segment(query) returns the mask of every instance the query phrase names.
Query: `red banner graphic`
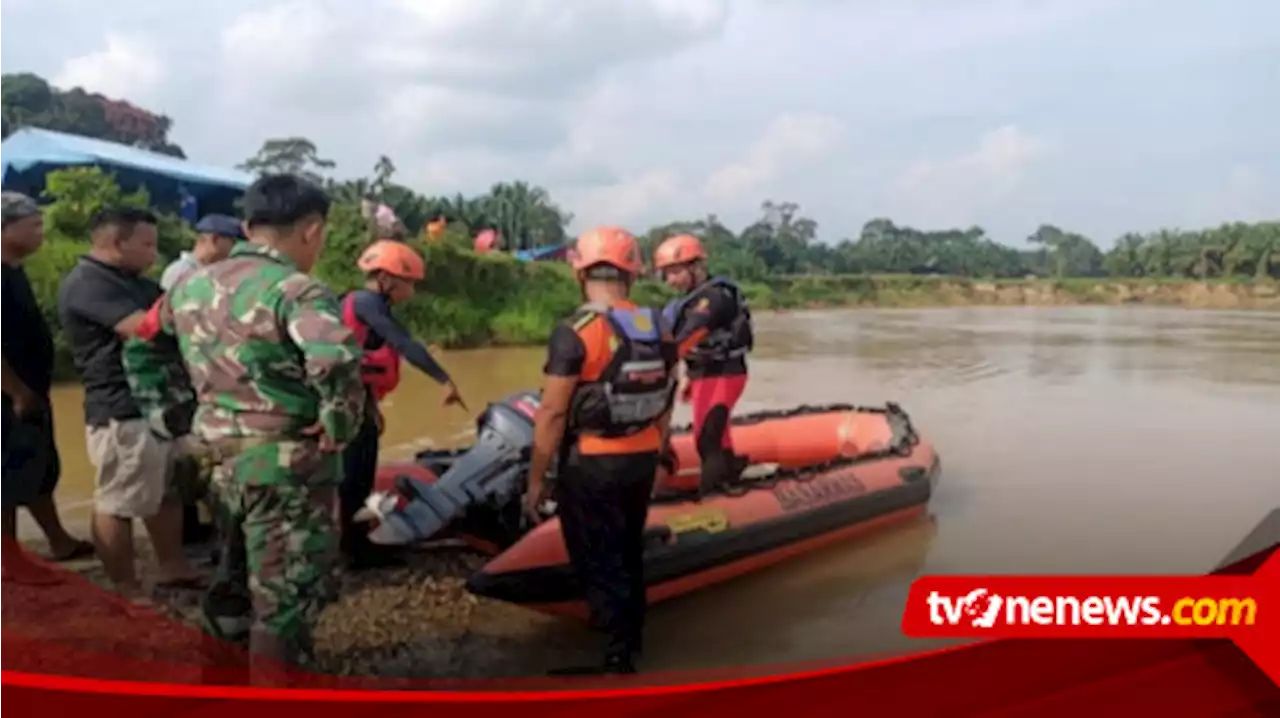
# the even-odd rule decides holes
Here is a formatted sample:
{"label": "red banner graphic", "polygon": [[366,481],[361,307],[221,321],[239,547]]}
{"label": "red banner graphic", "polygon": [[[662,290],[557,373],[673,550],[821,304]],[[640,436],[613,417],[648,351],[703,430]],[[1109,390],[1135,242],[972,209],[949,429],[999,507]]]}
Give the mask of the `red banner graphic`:
{"label": "red banner graphic", "polygon": [[1047,638],[984,641],[913,656],[849,665],[743,671],[735,678],[706,675],[643,675],[602,680],[477,682],[298,676],[295,689],[212,684],[231,677],[180,629],[155,620],[125,645],[91,634],[97,623],[71,629],[75,640],[52,641],[32,635],[55,598],[91,608],[94,591],[86,585],[72,595],[47,594],[41,602],[20,602],[6,583],[3,695],[23,715],[97,712],[148,715],[217,714],[272,715],[287,707],[317,718],[376,711],[387,718],[430,710],[433,716],[464,715],[596,716],[612,710],[634,716],[761,712],[826,713],[832,704],[918,715],[1077,715],[1100,708],[1153,715],[1280,715],[1280,648],[1275,617],[1280,560],[1273,544],[1211,577],[933,577],[920,579],[909,596],[904,628],[914,635],[1043,636]]}

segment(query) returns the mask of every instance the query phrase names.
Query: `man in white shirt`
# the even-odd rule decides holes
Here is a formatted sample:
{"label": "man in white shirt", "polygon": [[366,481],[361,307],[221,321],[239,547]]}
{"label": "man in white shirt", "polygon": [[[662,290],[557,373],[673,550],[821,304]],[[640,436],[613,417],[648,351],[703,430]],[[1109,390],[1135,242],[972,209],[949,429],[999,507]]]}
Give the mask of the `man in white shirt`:
{"label": "man in white shirt", "polygon": [[191,251],[183,251],[180,257],[169,265],[162,274],[160,283],[163,290],[168,291],[179,280],[201,266],[225,259],[230,253],[233,246],[244,238],[240,222],[232,216],[217,214],[210,214],[201,219],[195,227],[198,236]]}
{"label": "man in white shirt", "polygon": [[[241,223],[236,218],[226,215],[212,214],[200,219],[195,228],[198,235],[191,251],[184,251],[179,258],[166,267],[160,279],[161,290],[167,292],[179,281],[202,266],[223,260],[228,257],[235,244],[245,239]],[[196,505],[184,505],[183,544],[197,544],[206,540],[212,533],[212,528],[201,523]]]}

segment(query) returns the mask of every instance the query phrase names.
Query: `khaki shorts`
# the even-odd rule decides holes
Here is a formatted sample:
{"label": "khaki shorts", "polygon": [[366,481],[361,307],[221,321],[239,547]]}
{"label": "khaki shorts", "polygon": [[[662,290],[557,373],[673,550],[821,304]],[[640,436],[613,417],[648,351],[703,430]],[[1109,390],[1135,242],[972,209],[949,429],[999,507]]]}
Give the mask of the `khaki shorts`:
{"label": "khaki shorts", "polygon": [[96,478],[94,500],[96,513],[126,518],[146,519],[156,516],[165,497],[170,477],[173,460],[173,444],[158,437],[150,430],[148,422],[142,418],[122,421],[113,420],[106,426],[86,428],[88,456],[96,469]]}

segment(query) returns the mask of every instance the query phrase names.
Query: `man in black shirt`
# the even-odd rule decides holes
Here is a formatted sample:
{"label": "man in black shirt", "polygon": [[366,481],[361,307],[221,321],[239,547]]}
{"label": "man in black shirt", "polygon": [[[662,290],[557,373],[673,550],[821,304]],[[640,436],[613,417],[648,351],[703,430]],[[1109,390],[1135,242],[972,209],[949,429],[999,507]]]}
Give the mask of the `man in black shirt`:
{"label": "man in black shirt", "polygon": [[53,559],[63,561],[92,555],[93,545],[72,537],[62,525],[53,496],[60,477],[60,459],[54,437],[50,392],[54,359],[52,338],[21,262],[43,245],[43,221],[40,209],[30,197],[14,192],[4,192],[0,252],[3,264],[3,532],[6,580],[44,583],[46,577],[25,569],[29,566],[17,542],[17,507],[25,507],[45,534]]}
{"label": "man in black shirt", "polygon": [[182,503],[167,493],[175,451],[174,443],[154,434],[133,396],[122,360],[123,339],[134,336],[147,311],[162,293],[159,285],[142,274],[156,261],[157,221],[150,211],[124,208],[100,212],[92,221],[92,248],[64,278],[59,291],[59,311],[75,364],[85,384],[84,409],[89,459],[97,469],[94,503],[94,538],[108,574],[120,593],[140,600],[144,598],[135,571],[131,520],[143,519],[159,563],[159,583],[174,585],[199,585],[182,551]]}

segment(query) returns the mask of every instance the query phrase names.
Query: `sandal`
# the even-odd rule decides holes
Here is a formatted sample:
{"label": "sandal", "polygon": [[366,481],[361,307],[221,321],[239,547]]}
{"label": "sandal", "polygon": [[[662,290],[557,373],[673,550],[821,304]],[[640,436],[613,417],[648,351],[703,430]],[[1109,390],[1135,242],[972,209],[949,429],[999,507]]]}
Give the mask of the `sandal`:
{"label": "sandal", "polygon": [[161,589],[188,590],[203,590],[209,586],[203,577],[196,575],[191,576],[179,577],[155,581],[155,587]]}
{"label": "sandal", "polygon": [[81,540],[77,542],[72,550],[63,555],[54,555],[50,557],[52,561],[59,563],[64,563],[76,560],[89,558],[95,555],[96,551],[94,545],[90,542]]}

